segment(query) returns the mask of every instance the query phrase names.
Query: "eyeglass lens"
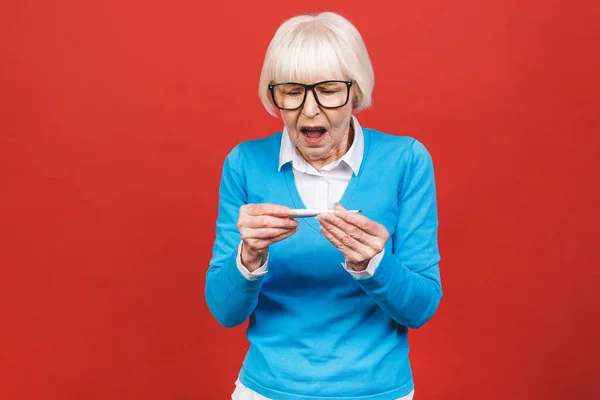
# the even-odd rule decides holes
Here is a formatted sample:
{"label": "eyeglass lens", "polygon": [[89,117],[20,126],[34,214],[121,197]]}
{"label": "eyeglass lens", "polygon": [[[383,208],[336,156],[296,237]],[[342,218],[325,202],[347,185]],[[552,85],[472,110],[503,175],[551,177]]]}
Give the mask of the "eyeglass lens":
{"label": "eyeglass lens", "polygon": [[[346,104],[349,90],[346,83],[342,82],[322,82],[315,86],[314,92],[320,105],[324,107],[340,107]],[[275,85],[273,92],[276,105],[281,108],[288,109],[294,109],[301,106],[306,94],[304,86],[293,83]]]}

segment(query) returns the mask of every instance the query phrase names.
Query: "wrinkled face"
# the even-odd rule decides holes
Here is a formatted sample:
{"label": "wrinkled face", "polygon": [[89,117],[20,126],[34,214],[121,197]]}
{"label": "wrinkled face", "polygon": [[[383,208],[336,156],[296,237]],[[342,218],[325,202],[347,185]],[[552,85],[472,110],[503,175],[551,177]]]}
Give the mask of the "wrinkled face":
{"label": "wrinkled face", "polygon": [[[353,88],[351,88],[350,99],[347,104],[342,107],[333,109],[321,108],[317,102],[312,91],[306,92],[306,99],[302,107],[297,110],[280,110],[282,117],[291,141],[296,147],[302,156],[314,167],[318,170],[323,166],[340,158],[347,152],[351,143],[351,131],[350,126],[352,118],[353,102]],[[328,94],[324,93],[320,98]]]}

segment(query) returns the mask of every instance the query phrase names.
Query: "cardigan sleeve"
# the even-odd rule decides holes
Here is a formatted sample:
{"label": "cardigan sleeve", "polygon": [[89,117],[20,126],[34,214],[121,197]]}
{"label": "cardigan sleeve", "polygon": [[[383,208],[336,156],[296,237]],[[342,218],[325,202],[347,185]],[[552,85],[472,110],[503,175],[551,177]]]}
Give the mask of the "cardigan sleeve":
{"label": "cardigan sleeve", "polygon": [[206,276],[205,294],[208,307],[215,318],[225,327],[232,327],[241,324],[246,321],[256,306],[260,289],[264,278],[248,279],[241,273],[237,265],[237,258],[238,246],[241,240],[237,225],[240,207],[247,203],[247,195],[241,171],[239,145],[228,154],[223,167],[219,191],[219,203],[216,227],[216,238],[214,243],[212,256]]}
{"label": "cardigan sleeve", "polygon": [[392,251],[385,251],[380,263],[372,276],[355,280],[375,301],[383,309],[398,323],[411,328],[418,328],[430,319],[436,311],[442,296],[441,282],[438,264],[440,259],[437,240],[438,225],[435,182],[432,162],[429,152],[421,143],[415,140],[412,144],[412,148],[409,165],[398,193],[398,216],[395,230],[392,236]]}

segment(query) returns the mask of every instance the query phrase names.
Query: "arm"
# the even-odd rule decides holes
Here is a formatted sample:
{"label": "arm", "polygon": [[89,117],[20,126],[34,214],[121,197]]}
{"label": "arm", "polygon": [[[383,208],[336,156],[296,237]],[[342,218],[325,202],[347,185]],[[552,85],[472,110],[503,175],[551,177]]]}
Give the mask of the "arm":
{"label": "arm", "polygon": [[206,298],[210,311],[223,326],[230,327],[243,323],[250,315],[256,306],[264,275],[266,274],[269,245],[291,236],[297,231],[298,223],[290,215],[290,208],[274,204],[246,204],[248,200],[239,163],[239,147],[236,147],[226,159],[223,169],[219,195],[219,212],[217,223],[216,237],[209,269],[206,276]]}
{"label": "arm", "polygon": [[223,167],[219,193],[219,207],[216,228],[216,238],[213,248],[213,254],[206,277],[205,295],[208,306],[214,317],[224,326],[231,327],[241,324],[249,317],[256,305],[263,278],[248,279],[239,271],[237,263],[239,246],[241,238],[237,225],[240,207],[247,203],[247,197],[240,172],[239,159],[239,148],[235,147],[228,156]]}
{"label": "arm", "polygon": [[392,253],[386,252],[373,276],[369,278],[356,280],[393,319],[403,325],[413,328],[419,328],[432,317],[437,309],[442,296],[441,284],[438,263],[440,259],[437,240],[437,231],[438,225],[435,184],[432,160],[426,148],[416,140],[413,144],[412,159],[399,195],[399,213],[395,231],[392,238],[393,245]]}
{"label": "arm", "polygon": [[[412,145],[412,157],[398,196],[399,213],[394,233],[392,237],[392,252],[384,251],[383,256],[371,276],[356,279],[357,283],[373,298],[378,305],[400,324],[412,328],[419,328],[432,317],[438,307],[442,294],[438,263],[440,259],[437,242],[437,229],[438,225],[435,186],[432,161],[430,155],[422,144],[416,141]],[[344,254],[347,261],[357,270],[364,270],[374,256],[383,250],[383,246],[389,238],[389,234],[382,225],[376,223],[363,216],[354,215],[341,210],[335,213],[339,218],[326,217],[329,221],[322,225],[328,231],[326,235]]]}

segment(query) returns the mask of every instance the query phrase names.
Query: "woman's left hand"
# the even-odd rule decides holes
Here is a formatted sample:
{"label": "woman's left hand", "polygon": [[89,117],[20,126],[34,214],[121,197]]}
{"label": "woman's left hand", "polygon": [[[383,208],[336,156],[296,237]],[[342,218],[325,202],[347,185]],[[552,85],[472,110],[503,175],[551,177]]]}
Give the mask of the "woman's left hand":
{"label": "woman's left hand", "polygon": [[383,251],[384,247],[390,236],[386,228],[382,225],[364,216],[352,212],[348,212],[340,205],[336,205],[335,213],[327,214],[321,214],[318,218],[321,224],[321,231],[328,240],[342,252],[345,257],[347,266],[357,271],[361,271],[367,268],[369,262],[374,256]]}

